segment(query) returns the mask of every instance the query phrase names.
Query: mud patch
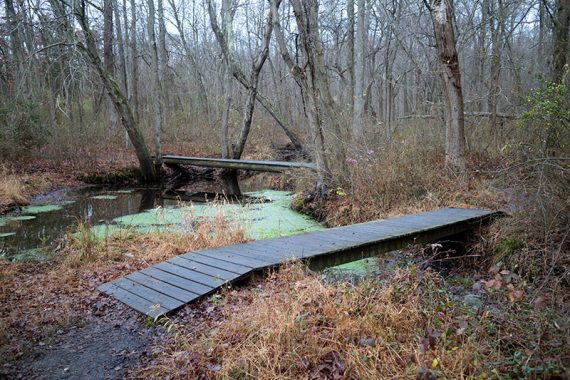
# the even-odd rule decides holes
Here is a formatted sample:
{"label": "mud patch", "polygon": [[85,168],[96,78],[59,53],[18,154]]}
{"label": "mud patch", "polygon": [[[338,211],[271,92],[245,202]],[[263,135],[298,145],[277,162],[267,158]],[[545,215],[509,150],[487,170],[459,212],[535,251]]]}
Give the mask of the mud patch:
{"label": "mud patch", "polygon": [[10,367],[4,367],[10,371],[6,373],[0,372],[0,377],[5,374],[8,378],[29,379],[122,379],[128,375],[128,371],[136,366],[140,360],[148,355],[156,328],[149,329],[144,327],[141,322],[141,317],[135,312],[117,303],[115,309],[104,317],[100,316],[90,316],[80,325],[59,331],[52,344],[40,343],[37,350],[25,360],[17,365]]}

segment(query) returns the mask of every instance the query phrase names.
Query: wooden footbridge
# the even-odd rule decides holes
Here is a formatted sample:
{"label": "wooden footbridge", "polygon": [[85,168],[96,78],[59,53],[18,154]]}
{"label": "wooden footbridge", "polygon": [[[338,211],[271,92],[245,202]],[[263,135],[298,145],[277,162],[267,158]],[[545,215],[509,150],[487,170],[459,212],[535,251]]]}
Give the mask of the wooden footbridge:
{"label": "wooden footbridge", "polygon": [[216,158],[193,157],[185,156],[165,155],[162,157],[164,164],[169,164],[188,165],[215,168],[235,169],[272,172],[280,172],[293,169],[306,168],[304,169],[316,170],[316,165],[312,163],[300,162],[271,161],[249,160],[228,159]]}
{"label": "wooden footbridge", "polygon": [[315,269],[342,264],[402,248],[414,244],[433,242],[475,229],[499,213],[494,211],[475,209],[446,208],[439,210],[381,220],[292,236],[263,240],[187,253],[102,285],[98,289],[150,317],[156,317],[170,312],[201,297],[212,293],[224,286],[246,278],[254,273],[278,266],[291,259],[301,259]]}

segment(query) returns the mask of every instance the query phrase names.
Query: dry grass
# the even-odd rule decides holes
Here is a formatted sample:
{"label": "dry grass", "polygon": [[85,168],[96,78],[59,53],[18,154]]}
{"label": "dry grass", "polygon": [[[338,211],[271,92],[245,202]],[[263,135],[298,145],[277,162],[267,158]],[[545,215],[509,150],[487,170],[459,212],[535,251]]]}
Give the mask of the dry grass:
{"label": "dry grass", "polygon": [[342,179],[338,188],[334,189],[334,198],[326,205],[325,216],[327,224],[335,226],[354,223],[396,215],[436,209],[442,207],[482,207],[497,208],[500,203],[500,195],[489,186],[490,178],[479,173],[495,163],[491,163],[489,158],[477,155],[468,156],[469,170],[465,176],[459,176],[444,169],[444,157],[441,151],[429,146],[411,146],[407,144],[403,150],[397,150],[394,146],[376,151],[361,150],[347,158],[346,171],[335,176]]}
{"label": "dry grass", "polygon": [[[93,265],[105,265],[110,263],[137,260],[149,263],[164,261],[176,255],[191,251],[243,242],[247,240],[244,228],[228,220],[224,215],[220,207],[218,212],[213,219],[201,222],[196,227],[192,227],[192,220],[184,220],[182,225],[189,227],[180,229],[168,228],[154,231],[150,233],[141,233],[133,229],[120,229],[103,238],[97,237],[91,229],[89,225],[81,223],[66,236],[67,243],[61,254],[65,266],[74,268]],[[186,217],[192,219],[191,211]]]}
{"label": "dry grass", "polygon": [[[187,378],[252,379],[375,379],[396,378],[436,379],[504,378],[507,374],[521,376],[560,374],[569,359],[566,339],[569,328],[568,323],[554,327],[551,322],[565,316],[553,313],[547,301],[538,312],[527,304],[502,302],[508,296],[503,291],[487,295],[489,303],[501,301],[493,306],[476,310],[456,301],[443,279],[431,271],[421,272],[413,268],[398,271],[384,284],[372,282],[354,286],[344,284],[336,286],[323,284],[316,276],[307,275],[301,265],[293,265],[272,276],[269,280],[251,290],[230,294],[220,301],[223,317],[215,319],[206,326],[193,327],[194,319],[187,324],[170,322],[177,334],[153,364],[141,370],[139,378]],[[488,311],[499,307],[505,308],[500,313]]]}
{"label": "dry grass", "polygon": [[81,320],[87,312],[91,313],[102,303],[108,302],[94,289],[99,285],[184,252],[246,241],[244,231],[219,218],[215,222],[199,225],[195,232],[167,232],[144,234],[132,232],[115,235],[105,240],[97,240],[87,232],[86,226],[81,227],[82,231],[77,235],[73,235],[62,250],[54,254],[50,260],[40,263],[10,263],[0,260],[0,303],[5,311],[0,314],[0,323],[2,334],[0,334],[0,357],[9,361],[40,341],[50,337],[57,331]]}
{"label": "dry grass", "polygon": [[12,205],[10,204],[23,205],[30,203],[28,197],[26,194],[25,186],[23,180],[21,178],[7,170],[5,167],[0,167],[0,177],[2,177],[2,181],[0,183],[0,205]]}
{"label": "dry grass", "polygon": [[51,181],[46,173],[25,174],[14,171],[0,164],[0,213],[5,210],[9,210],[15,206],[19,206],[28,204],[31,197],[36,194],[48,190],[51,186]]}

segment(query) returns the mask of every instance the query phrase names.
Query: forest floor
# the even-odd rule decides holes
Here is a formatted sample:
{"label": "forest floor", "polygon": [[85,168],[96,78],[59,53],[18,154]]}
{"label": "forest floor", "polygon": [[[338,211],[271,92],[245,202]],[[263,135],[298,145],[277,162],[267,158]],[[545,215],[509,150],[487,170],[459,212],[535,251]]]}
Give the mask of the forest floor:
{"label": "forest floor", "polygon": [[[341,281],[330,283],[296,265],[183,308],[169,319],[151,321],[94,289],[102,283],[188,250],[244,241],[243,231],[216,230],[216,226],[206,226],[196,235],[150,235],[111,239],[103,244],[69,238],[60,253],[44,263],[0,263],[0,300],[3,310],[0,317],[0,378],[292,378],[406,378],[425,379],[448,378],[568,378],[570,365],[570,315],[568,293],[566,237],[554,239],[559,245],[540,252],[561,256],[546,277],[538,273],[531,280],[513,259],[491,261],[491,256],[497,253],[536,255],[532,242],[496,225],[484,232],[467,253],[455,258],[451,252],[434,252],[432,247],[406,252],[407,259],[388,272],[373,275],[356,284]],[[369,169],[354,168],[350,182],[355,186],[383,187],[382,204],[377,203],[378,194],[353,194],[351,189],[338,188],[324,209],[326,223],[336,225],[448,205],[495,207],[512,201],[516,190],[495,192],[477,179],[460,189],[448,178],[414,175],[418,165],[378,175],[383,182],[371,182],[368,170],[383,170],[373,166]],[[3,169],[6,177],[14,180],[25,198],[61,186],[80,183],[77,173],[89,174],[94,167],[98,175],[120,171],[126,161],[108,157],[81,162],[58,162],[36,159]],[[403,199],[401,188],[409,185],[407,177],[420,189]],[[4,211],[19,202],[6,201],[12,193],[0,191]]]}

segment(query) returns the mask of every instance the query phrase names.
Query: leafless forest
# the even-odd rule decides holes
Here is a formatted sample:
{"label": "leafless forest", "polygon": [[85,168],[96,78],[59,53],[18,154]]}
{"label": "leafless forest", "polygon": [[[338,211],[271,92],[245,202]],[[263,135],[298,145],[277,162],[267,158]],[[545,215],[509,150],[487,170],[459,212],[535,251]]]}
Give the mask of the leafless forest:
{"label": "leafless forest", "polygon": [[[0,377],[28,378],[93,377],[94,366],[103,368],[106,378],[385,379],[570,378],[570,86],[569,54],[570,0],[0,0]],[[362,282],[327,277],[329,272],[311,272],[297,262],[249,283],[205,297],[163,320],[147,320],[97,291],[97,286],[187,252],[249,241],[248,222],[258,222],[266,234],[269,222],[244,212],[249,206],[295,217],[294,230],[273,232],[262,238],[307,232],[306,222],[316,230],[450,207],[503,210],[506,216],[480,228],[475,235],[451,236],[455,240],[409,248],[374,259],[372,275],[363,260],[350,264]],[[198,186],[221,187],[223,174],[189,169],[181,172],[195,182],[177,183],[166,154],[256,160],[303,161],[304,169],[277,174],[241,172],[239,180],[281,201],[259,197],[257,203],[202,203],[222,210],[216,219],[194,219],[194,205],[186,207],[179,195],[196,196]],[[10,257],[3,254],[7,242],[25,243],[33,237],[39,245]],[[138,216],[143,222],[120,229],[123,216]],[[56,224],[62,231],[48,243],[43,232]],[[238,210],[237,223],[222,212],[224,207]],[[71,209],[76,209],[77,221],[69,222]],[[180,219],[164,220],[174,210]],[[267,217],[281,228],[281,219]]]}
{"label": "leafless forest", "polygon": [[371,149],[393,142],[400,144],[412,138],[447,147],[448,159],[458,165],[465,148],[473,150],[498,150],[510,141],[510,124],[528,110],[527,96],[540,85],[540,79],[559,80],[563,75],[568,47],[568,1],[363,1],[210,1],[170,0],[145,1],[5,0],[2,17],[0,49],[2,148],[5,153],[20,146],[35,146],[56,141],[89,141],[92,145],[105,135],[115,141],[124,140],[125,129],[143,167],[152,176],[148,150],[160,152],[160,140],[206,142],[222,157],[241,157],[253,121],[262,131],[311,154],[326,176],[334,165],[340,165],[352,147],[364,144]]}

